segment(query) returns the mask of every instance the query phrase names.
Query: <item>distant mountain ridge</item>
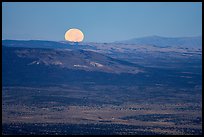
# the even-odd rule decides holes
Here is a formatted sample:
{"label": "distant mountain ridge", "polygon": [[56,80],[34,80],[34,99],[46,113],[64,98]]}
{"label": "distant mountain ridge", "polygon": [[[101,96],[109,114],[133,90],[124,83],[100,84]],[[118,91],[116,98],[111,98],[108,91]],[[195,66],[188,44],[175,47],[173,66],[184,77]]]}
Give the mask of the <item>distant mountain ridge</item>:
{"label": "distant mountain ridge", "polygon": [[66,47],[71,45],[67,42],[68,43],[61,43],[56,41],[52,41],[38,40],[3,40],[2,43],[3,46],[10,47],[20,47],[35,48],[66,48]]}
{"label": "distant mountain ridge", "polygon": [[121,41],[116,41],[115,43],[131,44],[142,45],[151,45],[159,47],[185,47],[189,48],[196,47],[202,47],[202,38],[201,36],[193,37],[174,37],[176,38],[167,37],[155,36],[157,35],[153,36],[149,36],[140,38],[135,38],[127,40]]}
{"label": "distant mountain ridge", "polygon": [[[145,46],[153,46],[162,48],[169,47],[173,47],[192,48],[202,48],[202,38],[201,36],[193,37],[173,37],[175,38],[167,37],[155,36],[157,35],[153,36],[149,36],[147,37],[135,38],[131,39],[122,41],[118,41],[108,44],[129,44]],[[64,41],[55,41],[35,40],[2,40],[2,45],[8,47],[18,47],[37,48],[75,48],[76,46],[74,43],[72,43]],[[88,44],[82,43],[84,44],[79,43],[76,47],[80,49],[93,49],[94,47]]]}

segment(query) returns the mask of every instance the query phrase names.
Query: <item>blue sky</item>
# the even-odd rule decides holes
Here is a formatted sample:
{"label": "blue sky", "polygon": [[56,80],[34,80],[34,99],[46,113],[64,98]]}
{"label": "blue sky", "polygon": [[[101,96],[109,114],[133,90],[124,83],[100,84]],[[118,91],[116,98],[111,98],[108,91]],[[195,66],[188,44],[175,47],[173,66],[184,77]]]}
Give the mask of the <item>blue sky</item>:
{"label": "blue sky", "polygon": [[110,42],[129,39],[139,37],[155,35],[170,37],[197,36],[202,36],[202,2],[180,2],[151,2],[116,2],[76,2],[49,2],[51,3],[43,2],[38,3],[28,2],[4,2],[2,5],[2,39],[22,39],[27,40],[32,39],[45,40],[60,41],[64,40],[64,35],[67,30],[71,28],[77,28],[83,31],[85,37],[84,42]]}

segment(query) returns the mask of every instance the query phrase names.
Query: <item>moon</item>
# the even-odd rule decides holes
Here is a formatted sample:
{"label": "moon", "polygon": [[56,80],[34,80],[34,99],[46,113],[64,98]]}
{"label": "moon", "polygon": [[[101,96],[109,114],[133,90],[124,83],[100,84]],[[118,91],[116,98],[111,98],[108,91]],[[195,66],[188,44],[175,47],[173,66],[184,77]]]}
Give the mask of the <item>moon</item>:
{"label": "moon", "polygon": [[70,42],[82,42],[84,38],[84,35],[81,30],[75,28],[71,28],[73,29],[68,29],[70,30],[66,31],[65,36],[65,40],[69,41]]}

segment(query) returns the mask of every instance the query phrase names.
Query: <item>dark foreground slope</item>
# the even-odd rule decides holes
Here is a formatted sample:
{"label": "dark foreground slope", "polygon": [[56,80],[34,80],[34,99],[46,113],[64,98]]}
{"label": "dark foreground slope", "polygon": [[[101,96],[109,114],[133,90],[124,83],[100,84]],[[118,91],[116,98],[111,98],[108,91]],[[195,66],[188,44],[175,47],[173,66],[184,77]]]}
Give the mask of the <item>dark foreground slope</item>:
{"label": "dark foreground slope", "polygon": [[[135,74],[142,73],[143,69],[138,65],[115,59],[105,56],[101,54],[89,51],[77,50],[79,49],[73,50],[37,49],[21,48],[7,47],[3,47],[2,57],[3,57],[2,64],[3,62],[3,67],[2,71],[3,77],[3,85],[34,85],[53,85],[69,83],[76,83],[91,82],[103,84],[113,84],[119,82],[117,81],[119,77],[126,77],[131,74]],[[122,80],[121,78],[122,82],[126,82]]]}
{"label": "dark foreground slope", "polygon": [[[3,85],[22,85],[26,86],[47,85],[57,85],[69,83],[76,84],[91,83],[100,84],[117,85],[121,85],[160,84],[167,84],[174,87],[178,86],[193,87],[201,85],[201,73],[185,73],[187,67],[174,69],[163,69],[157,68],[143,67],[139,65],[115,59],[105,56],[101,54],[90,51],[78,50],[66,50],[44,49],[15,48],[13,47],[3,47],[2,54],[2,73]],[[192,71],[197,71],[199,72],[201,68],[195,67]]]}

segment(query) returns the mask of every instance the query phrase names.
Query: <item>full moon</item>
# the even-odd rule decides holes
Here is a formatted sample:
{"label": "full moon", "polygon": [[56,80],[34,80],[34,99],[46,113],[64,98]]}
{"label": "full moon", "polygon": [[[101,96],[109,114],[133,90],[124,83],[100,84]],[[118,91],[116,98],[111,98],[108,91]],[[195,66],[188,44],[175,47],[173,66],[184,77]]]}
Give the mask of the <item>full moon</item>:
{"label": "full moon", "polygon": [[65,36],[65,40],[72,42],[79,42],[83,41],[84,37],[84,36],[81,30],[74,28],[72,29],[68,29],[70,30],[66,31]]}

